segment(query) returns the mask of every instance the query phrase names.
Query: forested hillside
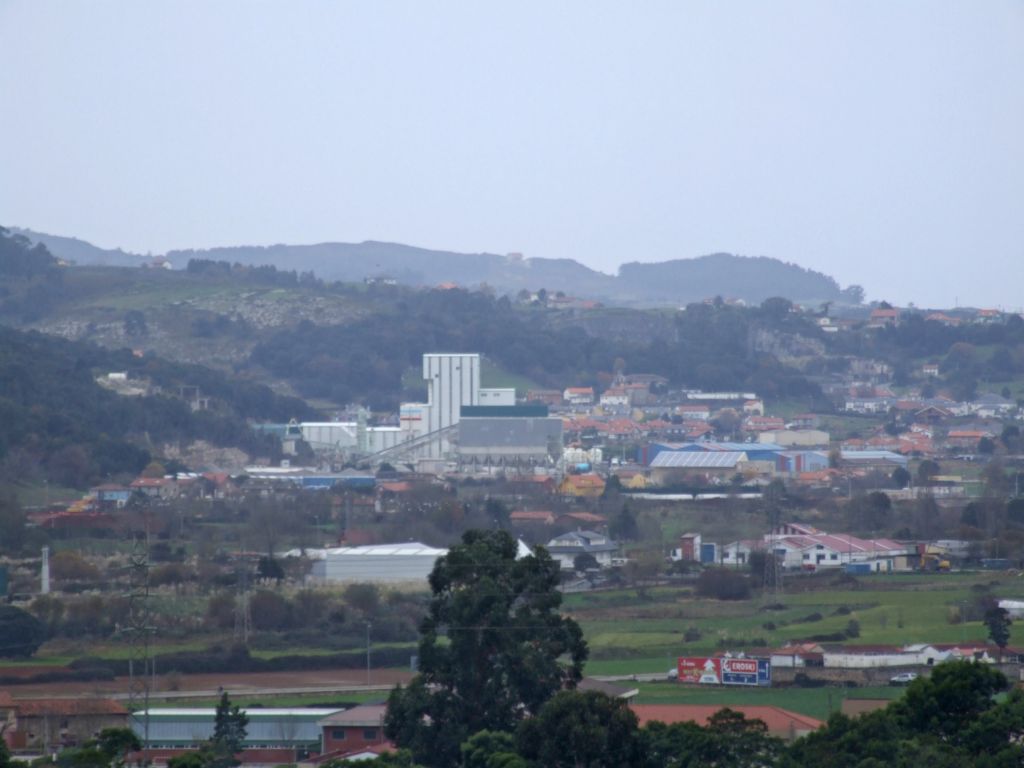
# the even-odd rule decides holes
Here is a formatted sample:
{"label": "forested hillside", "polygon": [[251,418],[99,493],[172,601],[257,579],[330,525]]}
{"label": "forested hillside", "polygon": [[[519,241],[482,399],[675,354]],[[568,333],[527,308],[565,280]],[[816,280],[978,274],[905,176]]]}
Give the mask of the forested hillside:
{"label": "forested hillside", "polygon": [[752,352],[748,334],[761,325],[782,329],[792,325],[803,333],[818,333],[812,324],[796,316],[780,315],[769,302],[765,308],[748,309],[720,304],[694,304],[674,316],[671,334],[637,341],[590,336],[578,326],[553,322],[552,314],[542,308],[524,309],[503,298],[460,290],[440,290],[412,293],[351,325],[319,326],[306,322],[274,333],[254,348],[250,361],[289,381],[303,395],[343,402],[361,398],[378,408],[394,408],[402,395],[401,376],[409,368],[419,366],[423,352],[481,352],[505,368],[556,388],[573,383],[607,385],[617,365],[665,376],[676,384],[707,388],[753,388],[767,396],[816,394],[817,390],[798,373],[779,364],[774,358]]}
{"label": "forested hillside", "polygon": [[[149,462],[154,451],[165,443],[202,439],[219,446],[234,446],[258,455],[274,455],[277,449],[273,441],[255,434],[245,419],[254,418],[277,420],[316,415],[302,402],[277,396],[264,386],[230,380],[221,374],[194,366],[185,366],[150,357],[136,358],[129,350],[113,351],[88,344],[0,327],[0,480],[11,482],[45,478],[56,484],[81,487],[119,473],[137,473]],[[129,377],[152,382],[168,394],[140,397],[123,397],[98,385],[95,378],[110,371],[128,372]],[[197,385],[212,398],[210,411],[193,412],[185,401],[173,396],[179,385]]]}
{"label": "forested hillside", "polygon": [[628,263],[620,266],[619,277],[624,289],[656,300],[681,302],[694,301],[717,295],[731,297],[758,304],[771,297],[784,297],[797,302],[846,301],[855,305],[863,299],[860,289],[855,286],[844,292],[835,280],[825,274],[765,257],[744,257],[721,253],[690,259],[679,259],[657,263]]}

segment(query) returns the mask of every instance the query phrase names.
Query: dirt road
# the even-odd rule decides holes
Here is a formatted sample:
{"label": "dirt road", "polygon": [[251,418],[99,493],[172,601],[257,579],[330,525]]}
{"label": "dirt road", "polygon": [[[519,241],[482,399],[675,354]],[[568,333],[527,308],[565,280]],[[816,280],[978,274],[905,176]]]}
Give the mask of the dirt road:
{"label": "dirt road", "polygon": [[[368,689],[366,670],[352,669],[342,670],[330,669],[289,672],[204,674],[189,675],[157,676],[153,688],[156,697],[181,698],[182,693],[198,695],[215,695],[221,688],[233,695],[264,695],[285,693],[352,692]],[[86,682],[37,683],[8,686],[4,689],[15,698],[53,697],[97,697],[126,696],[129,690],[129,677],[118,677],[113,680]],[[375,669],[370,672],[369,690],[386,691],[399,682],[408,682],[412,675],[407,669]]]}

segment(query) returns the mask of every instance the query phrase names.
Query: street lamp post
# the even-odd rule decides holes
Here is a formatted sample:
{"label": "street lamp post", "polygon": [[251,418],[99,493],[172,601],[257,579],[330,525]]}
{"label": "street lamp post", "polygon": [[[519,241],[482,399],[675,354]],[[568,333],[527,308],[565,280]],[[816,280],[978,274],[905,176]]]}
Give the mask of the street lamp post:
{"label": "street lamp post", "polygon": [[367,621],[366,628],[366,652],[367,674],[367,686],[370,686],[371,682],[371,668],[370,637],[371,623]]}

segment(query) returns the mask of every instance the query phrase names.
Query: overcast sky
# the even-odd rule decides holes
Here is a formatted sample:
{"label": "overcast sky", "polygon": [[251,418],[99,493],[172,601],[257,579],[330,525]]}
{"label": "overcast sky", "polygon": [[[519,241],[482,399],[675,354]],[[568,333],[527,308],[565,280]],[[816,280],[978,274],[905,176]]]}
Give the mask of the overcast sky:
{"label": "overcast sky", "polygon": [[1020,307],[1024,302],[1024,2],[1020,0],[604,2],[425,2],[85,1],[0,0],[0,222],[141,252],[222,245],[384,240],[443,249],[572,258],[611,273],[626,260],[656,261],[720,251],[777,257],[865,286],[869,298],[936,306],[962,304]]}

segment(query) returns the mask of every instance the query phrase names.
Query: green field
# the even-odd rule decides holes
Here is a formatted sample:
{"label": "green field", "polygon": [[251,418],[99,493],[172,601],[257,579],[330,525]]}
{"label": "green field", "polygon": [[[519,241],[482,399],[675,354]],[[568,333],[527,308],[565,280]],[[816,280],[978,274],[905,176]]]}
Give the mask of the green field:
{"label": "green field", "polygon": [[[972,604],[978,597],[977,587],[986,586],[998,597],[1020,596],[1024,589],[1021,577],[1002,574],[937,574],[873,576],[859,578],[852,588],[794,592],[801,584],[793,584],[793,592],[766,600],[720,601],[695,598],[689,588],[659,588],[641,597],[633,590],[569,596],[565,607],[583,627],[591,652],[587,674],[624,674],[660,671],[666,662],[680,655],[777,647],[791,641],[844,632],[855,620],[860,634],[845,641],[854,644],[956,643],[984,641],[987,633],[981,621],[957,623],[959,607]],[[687,642],[683,634],[697,629],[701,637]],[[1024,635],[1016,626],[1010,644]],[[783,605],[769,609],[769,602]]]}

